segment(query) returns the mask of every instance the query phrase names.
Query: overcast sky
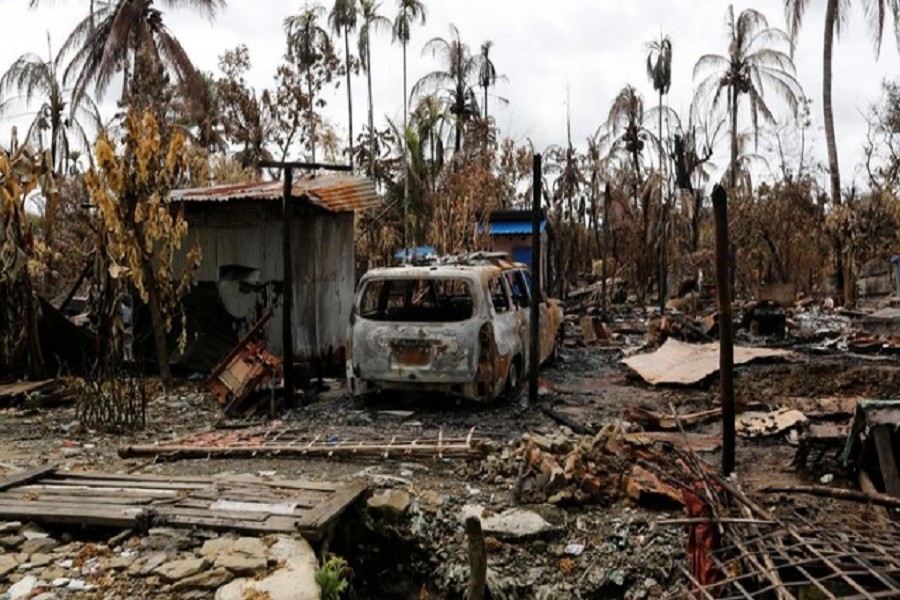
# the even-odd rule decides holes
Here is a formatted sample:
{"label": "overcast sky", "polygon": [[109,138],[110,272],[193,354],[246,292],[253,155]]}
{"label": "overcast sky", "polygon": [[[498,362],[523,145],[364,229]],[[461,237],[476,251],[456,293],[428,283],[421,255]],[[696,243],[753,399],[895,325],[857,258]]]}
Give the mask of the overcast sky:
{"label": "overcast sky", "polygon": [[[648,106],[655,103],[654,91],[645,74],[645,43],[665,32],[671,37],[675,48],[670,106],[686,114],[692,96],[692,66],[703,53],[725,53],[725,0],[443,0],[426,0],[427,24],[414,30],[409,52],[410,83],[437,66],[431,55],[421,55],[421,48],[432,36],[449,36],[448,25],[454,24],[474,53],[485,39],[494,41],[493,60],[507,81],[498,83],[496,94],[510,100],[508,106],[493,109],[502,134],[520,141],[530,138],[538,149],[565,141],[567,87],[575,142],[580,144],[600,126],[617,91],[630,82],[646,95]],[[240,43],[248,46],[253,64],[250,82],[260,88],[272,85],[272,77],[284,51],[283,19],[301,7],[301,2],[231,0],[213,23],[186,10],[166,10],[163,18],[201,69],[217,72],[217,56]],[[880,59],[875,58],[862,11],[857,9],[837,46],[834,61],[834,94],[836,127],[844,185],[865,181],[858,169],[866,126],[861,112],[880,97],[883,79],[900,79],[900,62],[890,20]],[[27,9],[28,0],[0,0],[0,20],[3,24],[4,43],[0,45],[0,68],[4,69],[25,51],[46,54],[46,32],[57,48],[87,9],[88,0],[50,0],[36,10]],[[825,1],[812,1],[795,56],[799,79],[807,96],[813,100],[813,144],[818,158],[824,162],[825,152],[821,113],[822,39]],[[373,67],[376,115],[400,119],[402,103],[401,51],[385,32],[374,45]],[[785,28],[783,0],[759,0],[755,2],[734,2],[735,12],[751,6],[767,15],[770,25]],[[343,131],[346,120],[344,87],[331,94],[327,115]],[[365,120],[365,81],[353,81],[357,128]],[[382,0],[382,13],[393,19],[396,0]],[[0,118],[0,140],[7,141],[11,120]],[[724,162],[727,146],[722,146],[719,162]]]}

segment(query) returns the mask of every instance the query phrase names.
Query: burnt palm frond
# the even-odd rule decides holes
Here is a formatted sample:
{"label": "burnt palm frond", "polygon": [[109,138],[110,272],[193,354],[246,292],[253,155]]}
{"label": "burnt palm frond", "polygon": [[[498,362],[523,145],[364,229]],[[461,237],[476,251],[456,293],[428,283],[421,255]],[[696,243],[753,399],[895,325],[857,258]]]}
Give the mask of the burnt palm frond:
{"label": "burnt palm frond", "polygon": [[418,20],[422,26],[426,24],[426,11],[424,3],[420,0],[398,0],[398,11],[393,24],[392,29],[394,41],[398,41],[403,45],[408,44],[411,34],[411,27]]}

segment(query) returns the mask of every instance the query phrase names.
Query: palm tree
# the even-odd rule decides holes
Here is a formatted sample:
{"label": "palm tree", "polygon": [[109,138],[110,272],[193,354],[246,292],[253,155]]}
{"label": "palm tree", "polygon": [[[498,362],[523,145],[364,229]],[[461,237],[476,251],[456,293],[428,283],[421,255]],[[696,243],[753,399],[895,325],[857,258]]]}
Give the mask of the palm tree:
{"label": "palm tree", "polygon": [[218,86],[210,73],[200,73],[201,86],[198,94],[191,95],[187,93],[183,94],[175,103],[175,110],[178,115],[178,122],[186,130],[186,134],[199,146],[213,152],[227,152],[229,145],[226,137],[227,133],[226,129],[227,119],[218,91]]}
{"label": "palm tree", "polygon": [[486,40],[481,46],[481,50],[478,59],[478,85],[483,88],[484,106],[483,105],[485,123],[489,122],[488,99],[488,89],[496,84],[498,77],[495,65],[490,57],[490,51],[494,43],[490,40]]}
{"label": "palm tree", "polygon": [[637,192],[641,184],[641,155],[647,141],[652,141],[652,134],[644,125],[645,120],[644,101],[640,93],[632,85],[626,85],[619,92],[613,102],[604,125],[608,133],[602,138],[610,147],[609,155],[624,153],[630,158],[634,174],[633,188],[635,196],[635,204],[637,200]]}
{"label": "palm tree", "polygon": [[[658,150],[660,171],[662,175],[664,160],[663,141],[664,136],[663,129],[663,97],[668,94],[672,79],[672,44],[669,36],[663,36],[658,40],[654,40],[647,44],[648,55],[646,64],[647,74],[659,96],[658,111]],[[662,195],[662,186],[660,190]]]}
{"label": "palm tree", "polygon": [[[892,14],[894,21],[894,29],[900,43],[900,0],[862,0],[862,2],[853,2],[849,0],[826,0],[825,22],[823,46],[823,111],[830,176],[832,201],[836,204],[841,204],[840,176],[834,126],[832,95],[832,66],[833,46],[835,37],[840,35],[842,26],[848,18],[853,4],[862,4],[867,15],[876,57],[879,55],[888,12]],[[810,0],[785,0],[786,17],[793,48],[807,7],[811,4]]]}
{"label": "palm tree", "polygon": [[422,149],[423,160],[425,155],[425,146],[427,142],[429,153],[428,167],[427,171],[432,193],[436,193],[437,176],[443,167],[444,163],[443,127],[446,122],[446,115],[439,99],[434,95],[428,95],[421,98],[412,113],[410,127],[416,134]]}
{"label": "palm tree", "polygon": [[660,226],[661,232],[659,254],[660,271],[659,286],[660,313],[664,313],[666,292],[666,247],[665,240],[667,207],[664,201],[664,159],[663,140],[664,136],[663,127],[663,98],[670,90],[672,78],[672,44],[669,36],[662,36],[659,40],[654,40],[647,44],[648,55],[646,67],[648,76],[658,94],[659,99],[658,108],[658,140],[659,175],[660,181],[659,191],[660,213]]}
{"label": "palm tree", "polygon": [[411,35],[411,28],[415,21],[420,21],[421,26],[426,24],[426,10],[422,0],[398,0],[398,12],[393,23],[393,40],[401,42],[403,55],[403,91],[404,97],[403,102],[404,130],[408,125],[408,105],[409,101],[407,83],[407,48]]}
{"label": "palm tree", "polygon": [[345,45],[345,64],[347,83],[349,138],[348,153],[351,169],[353,165],[353,147],[354,143],[353,132],[353,116],[351,82],[351,68],[349,38],[350,32],[356,29],[359,12],[359,7],[356,0],[335,0],[332,10],[329,15],[329,24],[334,32],[339,35],[343,34]]}
{"label": "palm tree", "polygon": [[370,147],[368,176],[372,176],[375,169],[374,161],[376,154],[376,147],[377,137],[374,133],[374,112],[372,86],[371,51],[371,43],[372,33],[379,28],[391,28],[391,21],[378,13],[379,4],[374,0],[360,0],[360,10],[361,24],[358,35],[359,54],[361,65],[367,76],[368,98],[368,119]]}
{"label": "palm tree", "polygon": [[421,78],[413,87],[413,95],[417,95],[427,90],[436,91],[444,87],[447,110],[453,117],[455,126],[454,153],[460,153],[464,124],[479,112],[474,105],[471,81],[478,73],[479,67],[477,57],[471,56],[468,46],[461,41],[458,29],[451,23],[450,28],[451,34],[450,39],[436,37],[428,41],[423,49],[423,54],[429,52],[434,56],[439,56],[443,64],[443,69],[432,71]]}
{"label": "palm tree", "polygon": [[[73,103],[77,104],[89,85],[93,83],[97,96],[102,97],[115,73],[122,69],[124,73],[123,98],[128,97],[129,85],[131,93],[151,95],[151,91],[138,88],[142,77],[151,69],[164,70],[174,75],[180,85],[185,86],[193,92],[200,88],[200,79],[186,52],[164,23],[161,11],[154,7],[153,0],[120,0],[102,4],[75,27],[61,50],[63,54],[75,52],[63,75],[66,80],[77,72],[73,93]],[[218,8],[224,5],[224,0],[162,0],[169,7],[190,6],[214,18]],[[128,74],[131,69],[131,82]]]}
{"label": "palm tree", "polygon": [[796,114],[802,90],[795,76],[795,68],[790,55],[776,46],[780,44],[788,48],[790,41],[788,35],[780,29],[770,28],[764,14],[752,9],[745,9],[735,21],[733,7],[729,6],[727,11],[728,55],[708,54],[700,57],[694,67],[694,78],[703,77],[696,90],[696,97],[702,99],[711,99],[712,109],[718,108],[725,94],[731,129],[730,187],[735,190],[737,184],[739,147],[738,114],[741,95],[748,98],[754,137],[758,134],[759,118],[774,124],[775,118],[764,97],[764,90],[774,91],[785,101],[792,113]]}
{"label": "palm tree", "polygon": [[311,162],[316,163],[316,140],[315,91],[312,70],[317,61],[324,55],[331,54],[333,50],[331,39],[327,31],[318,24],[324,13],[324,8],[315,4],[307,4],[300,14],[285,19],[284,25],[288,38],[288,55],[291,60],[296,59],[299,67],[305,72],[308,86],[309,101],[308,122],[310,134]]}
{"label": "palm tree", "polygon": [[[394,42],[398,41],[402,44],[403,67],[403,123],[404,135],[399,138],[404,141],[407,137],[408,119],[408,105],[409,101],[407,85],[407,49],[411,36],[411,27],[417,19],[423,26],[426,21],[426,10],[422,0],[398,0],[398,12],[393,23],[392,31]],[[405,249],[408,241],[408,187],[409,173],[407,152],[404,152],[404,162],[407,166],[404,178],[404,231],[403,240]]]}
{"label": "palm tree", "polygon": [[[834,39],[840,35],[842,26],[848,18],[853,4],[852,0],[826,0],[825,23],[823,43],[823,112],[826,142],[829,166],[832,202],[839,205],[842,201],[839,166],[834,125],[832,91],[832,63]],[[894,31],[900,45],[900,0],[862,0],[868,20],[876,57],[880,54],[885,22],[889,10],[894,18]],[[802,23],[806,8],[810,5],[810,0],[785,0],[786,17],[792,42],[792,49]],[[852,302],[854,286],[845,281],[842,242],[836,239],[835,250],[838,291],[843,292],[848,305]]]}
{"label": "palm tree", "polygon": [[[23,100],[27,108],[37,101],[41,103],[25,139],[37,139],[39,147],[43,149],[43,132],[49,132],[50,157],[52,168],[59,173],[66,172],[65,163],[69,158],[72,150],[70,136],[74,135],[78,145],[87,150],[92,146],[83,122],[89,122],[94,133],[102,128],[98,111],[93,101],[85,95],[78,104],[69,106],[66,98],[68,91],[64,87],[60,71],[62,52],[53,57],[48,35],[48,56],[46,60],[33,53],[22,54],[9,68],[0,79],[0,95],[17,94],[16,99]],[[0,112],[9,108],[11,102],[0,105]]]}
{"label": "palm tree", "polygon": [[[632,86],[627,84],[618,94],[612,104],[605,125],[607,132],[603,139],[604,144],[608,146],[610,156],[623,155],[629,163],[634,175],[631,183],[633,202],[636,211],[640,205],[642,218],[641,240],[644,245],[650,244],[650,199],[647,193],[642,194],[641,157],[646,144],[654,142],[654,136],[645,125],[644,97]],[[645,253],[635,264],[635,277],[639,283],[640,297],[643,298],[645,284],[647,283],[650,268],[649,253]]]}

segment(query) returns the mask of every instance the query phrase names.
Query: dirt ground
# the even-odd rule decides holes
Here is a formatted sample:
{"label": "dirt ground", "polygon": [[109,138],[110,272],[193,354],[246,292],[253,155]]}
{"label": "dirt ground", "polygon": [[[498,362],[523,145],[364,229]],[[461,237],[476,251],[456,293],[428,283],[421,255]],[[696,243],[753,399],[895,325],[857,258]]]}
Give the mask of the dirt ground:
{"label": "dirt ground", "polygon": [[[466,576],[465,539],[457,514],[467,505],[485,506],[497,512],[510,505],[516,478],[498,457],[512,454],[526,432],[547,435],[572,434],[523,399],[487,406],[472,406],[434,397],[379,398],[367,402],[351,399],[338,380],[326,380],[323,392],[308,396],[303,406],[279,418],[283,423],[312,435],[338,440],[388,439],[392,436],[465,436],[473,427],[477,436],[491,440],[490,453],[496,460],[360,460],[263,458],[162,461],[118,458],[119,445],[165,441],[213,428],[220,419],[219,407],[195,382],[185,381],[174,391],[154,399],[149,408],[147,428],[133,435],[102,434],[85,430],[77,421],[74,407],[27,411],[15,407],[0,409],[0,474],[52,462],[64,469],[126,473],[210,475],[273,472],[278,477],[339,482],[366,478],[372,490],[403,489],[414,499],[405,519],[396,524],[374,520],[362,506],[348,514],[331,550],[347,558],[354,573],[354,598],[451,598],[462,592]],[[611,505],[542,506],[549,520],[564,523],[562,536],[512,541],[488,540],[493,598],[618,597],[629,598],[660,597],[684,560],[684,531],[675,527],[661,532],[653,520],[680,516],[677,506],[642,506],[628,500]],[[718,388],[715,377],[697,386],[681,388],[648,386],[619,363],[624,351],[618,347],[564,348],[558,362],[542,372],[541,400],[575,421],[597,429],[625,415],[627,408],[640,407],[666,413],[672,405],[681,415],[716,407]],[[843,354],[821,355],[796,352],[788,361],[739,366],[736,384],[738,403],[774,408],[821,396],[852,398],[891,398],[900,387],[900,360],[876,360]],[[758,488],[775,483],[812,483],[824,472],[799,472],[790,465],[796,449],[783,435],[759,439],[739,439],[737,451],[738,476],[748,493],[770,503],[781,500],[757,494]],[[690,432],[716,434],[722,429],[714,422],[692,428]],[[701,456],[716,465],[721,456],[715,451]],[[149,589],[133,597],[164,597]],[[584,553],[569,552],[572,543],[585,545]],[[78,592],[59,593],[59,597],[78,597]]]}

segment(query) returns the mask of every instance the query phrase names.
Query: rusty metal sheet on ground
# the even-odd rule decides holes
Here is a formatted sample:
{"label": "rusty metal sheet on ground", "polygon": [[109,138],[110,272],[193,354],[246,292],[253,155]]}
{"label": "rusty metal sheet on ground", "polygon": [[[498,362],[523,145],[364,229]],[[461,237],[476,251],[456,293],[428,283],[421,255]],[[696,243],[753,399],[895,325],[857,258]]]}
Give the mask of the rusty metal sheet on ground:
{"label": "rusty metal sheet on ground", "polygon": [[[719,368],[719,343],[701,344],[688,344],[670,338],[656,352],[637,355],[624,359],[623,363],[638,373],[644,380],[653,385],[664,384],[694,384],[717,372]],[[734,364],[744,364],[761,358],[784,357],[791,355],[790,351],[777,349],[739,347],[735,346],[734,351]]]}

